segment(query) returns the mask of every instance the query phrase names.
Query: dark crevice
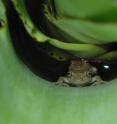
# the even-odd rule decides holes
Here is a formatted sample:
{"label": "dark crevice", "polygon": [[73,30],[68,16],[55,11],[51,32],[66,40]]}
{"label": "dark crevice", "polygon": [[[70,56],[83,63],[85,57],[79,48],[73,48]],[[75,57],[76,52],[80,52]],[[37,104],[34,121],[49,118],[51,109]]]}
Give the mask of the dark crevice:
{"label": "dark crevice", "polygon": [[13,43],[15,49],[17,54],[24,63],[36,74],[41,77],[50,81],[56,81],[60,75],[65,75],[67,72],[67,68],[69,64],[69,61],[63,61],[65,62],[58,61],[47,55],[43,50],[39,49],[40,45],[47,46],[46,44],[40,44],[35,42],[27,33],[21,21],[18,16],[17,12],[15,11],[13,5],[12,7],[12,3],[8,9],[7,7],[7,10],[8,22],[11,35]]}

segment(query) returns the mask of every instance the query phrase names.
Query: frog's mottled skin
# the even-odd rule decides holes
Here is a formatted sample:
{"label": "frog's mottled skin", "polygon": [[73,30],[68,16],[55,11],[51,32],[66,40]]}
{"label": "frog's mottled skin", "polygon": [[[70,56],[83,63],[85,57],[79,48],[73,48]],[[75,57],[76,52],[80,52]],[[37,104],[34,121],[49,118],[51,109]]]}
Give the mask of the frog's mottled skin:
{"label": "frog's mottled skin", "polygon": [[69,71],[67,76],[65,77],[59,77],[58,81],[57,82],[58,85],[69,86],[69,85],[74,86],[81,86],[94,85],[98,84],[103,83],[103,82],[99,76],[97,74],[97,69],[89,64],[86,60],[72,60],[72,61],[69,67]]}

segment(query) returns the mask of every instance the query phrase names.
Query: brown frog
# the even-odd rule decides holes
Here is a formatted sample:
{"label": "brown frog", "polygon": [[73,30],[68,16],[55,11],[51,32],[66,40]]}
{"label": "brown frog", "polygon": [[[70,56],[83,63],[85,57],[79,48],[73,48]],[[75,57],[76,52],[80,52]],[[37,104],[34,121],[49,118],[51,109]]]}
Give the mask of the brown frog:
{"label": "brown frog", "polygon": [[81,59],[83,60],[72,60],[70,65],[69,68],[68,75],[65,77],[59,77],[58,82],[57,80],[56,84],[66,86],[75,86],[73,87],[83,86],[96,85],[104,82],[100,77],[99,75],[98,77],[97,70],[97,69],[88,63],[88,61]]}

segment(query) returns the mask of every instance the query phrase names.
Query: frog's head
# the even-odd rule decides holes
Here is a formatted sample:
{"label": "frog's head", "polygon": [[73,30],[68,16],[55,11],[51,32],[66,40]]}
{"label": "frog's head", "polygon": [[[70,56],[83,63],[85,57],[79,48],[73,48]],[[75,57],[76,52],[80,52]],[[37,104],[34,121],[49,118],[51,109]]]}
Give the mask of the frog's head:
{"label": "frog's head", "polygon": [[88,62],[83,60],[84,61],[72,61],[72,62],[69,68],[69,75],[68,76],[70,84],[71,83],[74,85],[88,85],[92,83],[92,79],[97,73],[97,69],[89,64]]}

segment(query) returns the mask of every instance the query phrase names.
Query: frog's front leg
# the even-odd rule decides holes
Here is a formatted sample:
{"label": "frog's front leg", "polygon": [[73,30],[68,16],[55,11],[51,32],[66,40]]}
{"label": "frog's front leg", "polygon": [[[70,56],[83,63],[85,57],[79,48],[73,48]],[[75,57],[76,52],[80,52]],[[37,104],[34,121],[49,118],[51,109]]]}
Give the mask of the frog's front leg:
{"label": "frog's front leg", "polygon": [[102,80],[100,76],[96,75],[98,76],[93,77],[92,80],[92,86],[93,86],[105,83],[106,82]]}
{"label": "frog's front leg", "polygon": [[67,83],[67,78],[65,77],[59,77],[58,82],[57,80],[56,85],[68,87],[69,85]]}

